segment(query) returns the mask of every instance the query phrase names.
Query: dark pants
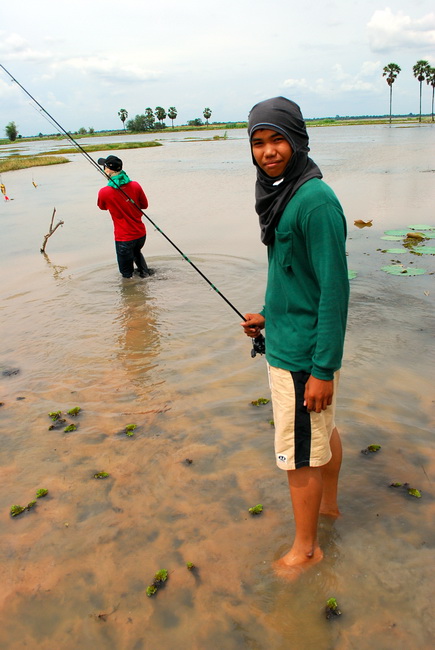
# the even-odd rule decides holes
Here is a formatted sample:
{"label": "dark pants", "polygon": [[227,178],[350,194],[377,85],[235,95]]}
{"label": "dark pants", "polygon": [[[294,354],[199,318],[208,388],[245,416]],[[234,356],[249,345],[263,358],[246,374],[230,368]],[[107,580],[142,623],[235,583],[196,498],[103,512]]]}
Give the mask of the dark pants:
{"label": "dark pants", "polygon": [[144,245],[147,236],[142,236],[144,237],[129,241],[115,241],[115,247],[119,269],[122,276],[128,278],[132,277],[135,263],[140,275],[146,275],[150,273],[145,260],[141,252],[141,250]]}

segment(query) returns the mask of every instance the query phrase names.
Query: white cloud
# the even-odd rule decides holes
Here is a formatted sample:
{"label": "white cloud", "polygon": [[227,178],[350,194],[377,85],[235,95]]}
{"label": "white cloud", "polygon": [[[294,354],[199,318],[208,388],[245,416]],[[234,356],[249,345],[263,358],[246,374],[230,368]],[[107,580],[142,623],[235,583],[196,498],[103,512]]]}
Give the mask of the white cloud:
{"label": "white cloud", "polygon": [[286,88],[293,89],[308,89],[308,82],[303,78],[301,79],[288,79],[283,82],[282,86]]}
{"label": "white cloud", "polygon": [[42,51],[32,48],[26,39],[15,33],[13,33],[8,36],[4,37],[4,32],[0,33],[1,38],[0,43],[0,53],[4,60],[11,61],[33,62],[46,61],[53,57],[51,51]]}
{"label": "white cloud", "polygon": [[400,11],[393,13],[391,9],[387,7],[387,9],[375,11],[367,26],[371,50],[375,52],[384,52],[400,48],[411,48],[435,45],[435,13],[430,13],[419,19],[414,19]]}

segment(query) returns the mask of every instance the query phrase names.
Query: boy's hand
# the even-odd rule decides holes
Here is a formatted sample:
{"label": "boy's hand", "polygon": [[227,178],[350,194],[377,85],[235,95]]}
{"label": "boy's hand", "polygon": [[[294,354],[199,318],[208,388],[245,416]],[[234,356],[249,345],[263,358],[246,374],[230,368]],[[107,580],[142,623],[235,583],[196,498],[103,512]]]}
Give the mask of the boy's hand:
{"label": "boy's hand", "polygon": [[322,410],[326,410],[327,406],[331,405],[332,401],[334,384],[333,386],[333,380],[324,380],[318,379],[310,375],[310,376],[306,383],[304,397],[304,404],[309,412],[314,411],[319,414]]}
{"label": "boy's hand", "polygon": [[265,318],[260,314],[253,314],[249,313],[245,315],[246,321],[241,323],[241,325],[244,329],[246,335],[252,338],[256,338],[260,334],[261,330],[265,327]]}

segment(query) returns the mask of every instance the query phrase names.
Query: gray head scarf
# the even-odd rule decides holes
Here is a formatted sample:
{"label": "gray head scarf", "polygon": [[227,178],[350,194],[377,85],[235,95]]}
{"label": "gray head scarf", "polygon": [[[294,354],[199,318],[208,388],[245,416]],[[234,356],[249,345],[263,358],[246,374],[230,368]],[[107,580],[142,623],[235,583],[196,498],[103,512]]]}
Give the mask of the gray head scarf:
{"label": "gray head scarf", "polygon": [[309,148],[308,144],[309,140],[304,120],[299,107],[296,103],[283,97],[277,97],[260,102],[253,107],[249,114],[248,127],[249,138],[251,143],[255,131],[259,129],[268,129],[281,133],[290,144],[293,153],[281,179],[268,176],[258,165],[253,156],[253,162],[257,168],[257,177],[255,194],[256,198],[256,210],[259,216],[262,242],[266,245],[270,244],[274,241],[275,229],[287,204],[301,185],[312,178],[322,178],[322,173],[316,164],[308,156]]}

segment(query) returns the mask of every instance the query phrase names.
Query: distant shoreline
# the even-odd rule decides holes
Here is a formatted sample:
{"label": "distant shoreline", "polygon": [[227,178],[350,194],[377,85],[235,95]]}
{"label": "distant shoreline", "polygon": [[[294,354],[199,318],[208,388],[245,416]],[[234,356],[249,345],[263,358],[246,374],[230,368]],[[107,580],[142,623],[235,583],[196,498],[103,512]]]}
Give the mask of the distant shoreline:
{"label": "distant shoreline", "polygon": [[[206,140],[218,140],[227,138],[226,130],[247,128],[247,122],[237,122],[235,123],[215,123],[199,126],[188,126],[184,125],[140,132],[120,130],[94,132],[85,134],[71,133],[71,137],[75,140],[83,140],[94,137],[107,137],[155,135],[174,132],[204,132],[225,130],[224,136],[216,136],[208,138],[200,138]],[[60,154],[79,153],[79,150],[70,147],[33,155],[22,155],[13,149],[8,157],[0,158],[0,174],[37,166],[45,166],[70,162],[67,158],[61,156]],[[336,118],[306,119],[307,127],[354,126],[386,125],[390,124],[389,116],[353,117],[337,117]],[[144,142],[128,142],[99,145],[81,145],[85,151],[120,150],[142,147],[162,146],[160,142],[153,140]],[[11,147],[18,144],[37,141],[62,141],[71,142],[64,133],[38,136],[20,137],[14,141],[4,139],[0,141],[0,146]],[[404,128],[435,124],[430,115],[424,115],[420,123],[418,115],[410,115],[406,116],[393,116],[391,122],[392,126]]]}

